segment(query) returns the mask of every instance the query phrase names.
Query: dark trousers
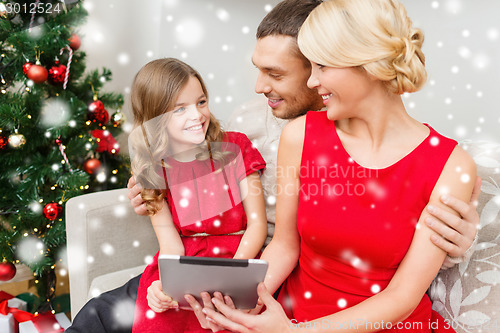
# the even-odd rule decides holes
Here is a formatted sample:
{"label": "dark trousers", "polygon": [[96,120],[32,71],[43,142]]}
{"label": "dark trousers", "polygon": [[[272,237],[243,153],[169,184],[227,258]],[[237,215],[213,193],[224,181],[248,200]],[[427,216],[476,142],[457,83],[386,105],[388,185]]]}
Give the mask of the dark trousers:
{"label": "dark trousers", "polygon": [[141,275],[131,279],[123,286],[105,293],[88,301],[75,317],[73,323],[65,332],[74,333],[130,333],[132,329],[136,299]]}

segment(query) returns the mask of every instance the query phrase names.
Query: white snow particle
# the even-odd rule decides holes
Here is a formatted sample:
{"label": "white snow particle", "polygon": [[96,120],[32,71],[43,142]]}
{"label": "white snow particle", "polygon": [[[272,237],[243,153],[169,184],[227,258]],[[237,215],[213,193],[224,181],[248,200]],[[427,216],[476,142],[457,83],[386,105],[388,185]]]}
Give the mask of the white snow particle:
{"label": "white snow particle", "polygon": [[149,255],[147,256],[145,256],[144,261],[144,263],[148,265],[153,262],[153,257]]}
{"label": "white snow particle", "polygon": [[101,246],[101,251],[105,254],[109,256],[110,256],[114,255],[115,251],[113,246],[111,244],[107,243],[103,243]]}
{"label": "white snow particle", "polygon": [[343,308],[345,308],[347,305],[347,301],[345,299],[341,298],[342,299],[339,299],[337,303],[338,307]]}
{"label": "white snow particle", "polygon": [[192,19],[187,19],[182,21],[177,25],[175,29],[176,33],[175,35],[176,39],[181,45],[189,47],[197,46],[203,38],[204,34],[204,29],[200,22],[196,20]]}
{"label": "white snow particle", "polygon": [[224,9],[218,9],[216,12],[217,17],[221,20],[221,21],[226,22],[230,19],[230,15],[229,12]]}
{"label": "white snow particle", "polygon": [[189,201],[185,198],[184,198],[180,200],[179,203],[182,208],[184,208],[188,207],[189,203]]}
{"label": "white snow particle", "polygon": [[433,146],[437,146],[439,143],[440,142],[438,137],[432,137],[430,140],[430,144]]}
{"label": "white snow particle", "polygon": [[460,56],[466,59],[470,57],[471,56],[471,52],[470,49],[464,46],[460,47],[458,52]]}
{"label": "white snow particle", "polygon": [[120,53],[117,59],[119,64],[122,65],[127,65],[130,61],[130,56],[126,53]]}
{"label": "white snow particle", "polygon": [[497,29],[496,28],[492,28],[487,31],[487,35],[488,39],[492,40],[492,41],[497,39],[499,35],[499,33]]}
{"label": "white snow particle", "polygon": [[377,284],[373,284],[371,287],[371,291],[375,294],[380,292],[381,290],[380,286]]}
{"label": "white snow particle", "polygon": [[147,318],[149,319],[153,319],[155,316],[155,312],[151,310],[147,310],[146,315]]}
{"label": "white snow particle", "polygon": [[126,207],[123,205],[119,205],[114,208],[114,213],[115,217],[122,217],[126,216]]}

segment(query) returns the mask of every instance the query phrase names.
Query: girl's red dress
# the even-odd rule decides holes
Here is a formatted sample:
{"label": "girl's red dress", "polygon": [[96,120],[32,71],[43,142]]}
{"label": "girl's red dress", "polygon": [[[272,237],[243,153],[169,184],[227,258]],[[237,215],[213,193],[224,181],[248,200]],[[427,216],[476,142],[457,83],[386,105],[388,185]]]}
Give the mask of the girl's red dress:
{"label": "girl's red dress", "polygon": [[[306,117],[306,126],[300,174],[301,189],[298,210],[297,225],[301,240],[299,264],[284,284],[279,298],[294,323],[308,321],[332,314],[357,304],[386,288],[410,246],[418,220],[449,157],[457,143],[439,134],[428,125],[431,134],[412,151],[392,166],[381,169],[365,168],[352,159],[344,148],[336,130],[335,123],[327,118],[326,112],[309,112]],[[419,305],[402,324],[403,330],[394,329],[386,331],[411,333],[446,331],[443,318],[433,311],[428,296],[424,295]],[[339,323],[323,322],[325,328],[337,325],[364,325],[362,318],[351,323]],[[366,325],[376,325],[381,323],[366,323]],[[439,322],[439,330],[434,329]]]}
{"label": "girl's red dress", "polygon": [[[233,153],[234,163],[225,164],[225,176],[219,171],[214,172],[210,159],[204,161],[178,162],[172,159],[166,162],[172,167],[167,169],[170,190],[167,196],[168,205],[172,213],[174,223],[181,237],[185,250],[185,256],[200,256],[209,257],[232,258],[237,251],[242,235],[227,235],[246,229],[247,218],[238,192],[238,183],[251,173],[265,170],[265,162],[258,151],[244,134],[236,132],[227,132],[224,141],[219,147],[220,150]],[[186,310],[168,310],[162,313],[154,313],[147,304],[147,289],[153,281],[159,280],[158,257],[158,252],[151,263],[147,266],[140,280],[135,310],[133,332],[212,332],[202,329],[193,312]],[[228,206],[231,208],[214,215],[214,207]],[[200,233],[206,233],[210,236],[191,236]],[[215,170],[219,169],[215,158]],[[178,203],[184,199],[184,203]],[[210,183],[211,178],[214,182]]]}

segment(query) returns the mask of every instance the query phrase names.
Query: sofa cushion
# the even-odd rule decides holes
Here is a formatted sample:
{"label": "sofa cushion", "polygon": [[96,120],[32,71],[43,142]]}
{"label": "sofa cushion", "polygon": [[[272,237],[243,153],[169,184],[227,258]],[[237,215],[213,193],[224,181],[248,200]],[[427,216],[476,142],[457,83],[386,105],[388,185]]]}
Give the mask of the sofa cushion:
{"label": "sofa cushion", "polygon": [[97,277],[92,280],[88,295],[88,299],[99,296],[100,294],[119,287],[123,285],[131,279],[143,273],[143,272],[146,267],[146,265],[139,266],[114,272],[102,275]]}
{"label": "sofa cushion", "polygon": [[477,165],[477,173],[482,179],[481,193],[478,200],[478,210],[480,217],[480,226],[477,243],[474,252],[469,260],[439,273],[432,285],[430,294],[434,309],[442,315],[450,326],[460,333],[471,332],[500,332],[500,208],[500,144],[467,141],[460,144],[474,159]]}

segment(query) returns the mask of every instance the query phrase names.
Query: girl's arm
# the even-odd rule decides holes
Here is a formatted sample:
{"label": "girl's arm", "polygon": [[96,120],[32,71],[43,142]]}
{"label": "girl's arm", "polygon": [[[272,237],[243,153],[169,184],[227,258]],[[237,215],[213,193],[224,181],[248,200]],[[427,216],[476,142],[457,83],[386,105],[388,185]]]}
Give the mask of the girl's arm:
{"label": "girl's arm", "polygon": [[[392,323],[394,327],[409,316],[418,305],[443,263],[446,253],[433,244],[430,240],[432,230],[427,227],[424,221],[430,215],[428,211],[433,206],[438,206],[455,214],[456,212],[442,204],[439,199],[443,194],[450,194],[462,200],[466,200],[470,197],[476,176],[476,171],[474,162],[462,149],[457,146],[452,153],[432,193],[427,207],[422,213],[418,222],[413,240],[407,253],[394,276],[386,289],[355,306],[339,312],[316,320],[320,323],[331,323],[328,330],[322,329],[317,332],[336,332],[335,323],[340,327],[344,326],[351,328],[341,332],[371,332],[376,331],[375,327],[381,328],[380,323]],[[470,179],[465,182],[461,179]]]}
{"label": "girl's arm", "polygon": [[158,240],[160,248],[160,254],[167,254],[184,255],[185,251],[184,247],[178,232],[173,222],[171,213],[165,200],[163,200],[162,206],[161,210],[154,215],[150,216],[151,222]]}
{"label": "girl's arm", "polygon": [[236,252],[234,256],[235,259],[252,259],[256,257],[263,245],[267,236],[267,219],[262,186],[258,172],[254,172],[242,180],[239,184],[240,192],[243,199],[243,205],[247,218],[247,227]]}
{"label": "girl's arm", "polygon": [[299,174],[301,161],[305,127],[305,115],[292,121],[286,125],[281,134],[278,152],[277,165],[277,195],[275,232],[272,240],[263,253],[261,259],[268,261],[269,267],[264,282],[268,290],[273,294],[293,270],[298,262],[300,247],[300,240],[297,228],[297,214],[300,186]]}

